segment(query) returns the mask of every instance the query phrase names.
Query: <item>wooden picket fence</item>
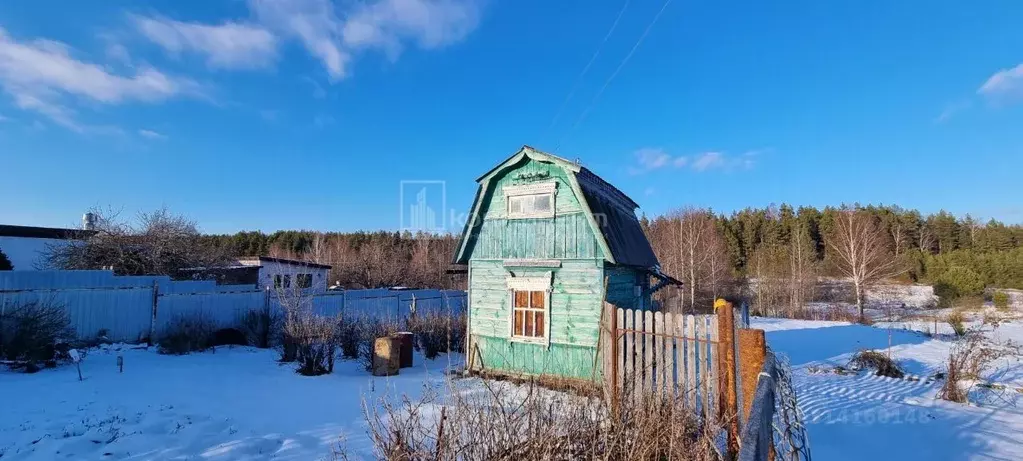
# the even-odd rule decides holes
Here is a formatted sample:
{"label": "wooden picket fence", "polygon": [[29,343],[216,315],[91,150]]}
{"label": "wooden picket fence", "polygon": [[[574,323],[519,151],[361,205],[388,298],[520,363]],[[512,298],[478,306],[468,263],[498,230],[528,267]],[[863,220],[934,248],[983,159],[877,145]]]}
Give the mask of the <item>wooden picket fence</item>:
{"label": "wooden picket fence", "polygon": [[606,350],[613,359],[608,362],[610,373],[606,374],[613,396],[623,402],[631,402],[648,397],[680,399],[688,406],[709,419],[716,419],[720,396],[720,363],[718,350],[721,346],[717,315],[686,315],[616,308],[610,306],[613,313],[610,320],[611,341]]}

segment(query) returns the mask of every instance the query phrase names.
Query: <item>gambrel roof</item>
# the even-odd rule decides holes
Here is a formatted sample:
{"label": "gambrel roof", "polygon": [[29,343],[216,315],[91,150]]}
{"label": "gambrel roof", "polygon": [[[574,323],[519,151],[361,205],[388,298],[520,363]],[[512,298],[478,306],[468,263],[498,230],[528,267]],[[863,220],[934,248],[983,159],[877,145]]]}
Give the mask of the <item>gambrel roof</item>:
{"label": "gambrel roof", "polygon": [[483,218],[478,214],[482,206],[481,201],[494,177],[509,168],[516,166],[526,158],[558,165],[566,171],[570,184],[585,212],[592,229],[609,263],[652,269],[658,267],[658,262],[635,214],[638,204],[618,189],[588,169],[575,162],[547,153],[539,151],[529,146],[523,146],[518,152],[477,179],[479,186],[473,204],[471,215],[463,231],[459,247],[454,259],[454,263],[466,263],[468,259],[467,248],[471,229],[478,225],[476,221]]}

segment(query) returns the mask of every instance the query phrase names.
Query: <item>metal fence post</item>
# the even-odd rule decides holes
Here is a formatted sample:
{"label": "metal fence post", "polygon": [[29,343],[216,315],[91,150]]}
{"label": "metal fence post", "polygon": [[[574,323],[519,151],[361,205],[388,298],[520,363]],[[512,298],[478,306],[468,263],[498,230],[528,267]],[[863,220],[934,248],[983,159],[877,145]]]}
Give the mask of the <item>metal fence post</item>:
{"label": "metal fence post", "polygon": [[158,307],[159,287],[158,280],[153,281],[152,295],[151,318],[148,345],[151,346],[156,342],[155,336],[156,332],[157,315]]}

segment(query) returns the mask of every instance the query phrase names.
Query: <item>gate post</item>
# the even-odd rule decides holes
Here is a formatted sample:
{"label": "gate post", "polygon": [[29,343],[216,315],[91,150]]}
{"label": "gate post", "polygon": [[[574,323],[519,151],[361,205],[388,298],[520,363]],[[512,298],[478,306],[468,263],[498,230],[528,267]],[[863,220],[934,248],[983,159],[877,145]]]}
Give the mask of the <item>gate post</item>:
{"label": "gate post", "polygon": [[738,435],[739,431],[738,416],[738,403],[736,377],[735,336],[735,322],[733,305],[723,299],[717,299],[714,304],[718,322],[718,334],[719,342],[717,346],[719,378],[719,423],[722,424],[728,435],[728,450],[730,454],[738,453]]}
{"label": "gate post", "polygon": [[742,421],[748,421],[758,381],[758,376],[763,368],[766,357],[766,348],[765,331],[758,329],[741,329],[738,334],[739,352],[739,373],[741,377],[744,415]]}

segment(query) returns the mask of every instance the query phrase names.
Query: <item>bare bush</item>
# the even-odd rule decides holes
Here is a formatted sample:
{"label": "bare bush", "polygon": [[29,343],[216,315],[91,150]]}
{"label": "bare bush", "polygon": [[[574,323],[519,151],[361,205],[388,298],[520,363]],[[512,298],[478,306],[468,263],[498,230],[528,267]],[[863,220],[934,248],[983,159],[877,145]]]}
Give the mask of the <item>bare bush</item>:
{"label": "bare bush", "polygon": [[995,361],[1004,355],[1005,351],[988,341],[980,332],[973,331],[964,333],[956,342],[951,351],[945,374],[945,381],[937,397],[942,399],[965,404],[969,398],[969,393],[972,386],[963,387],[963,381],[980,381],[982,376]]}
{"label": "bare bush", "polygon": [[857,314],[841,306],[829,306],[825,308],[806,307],[799,309],[794,309],[779,313],[783,317],[797,319],[821,321],[843,321],[851,323],[858,323],[868,325],[872,323],[871,319],[867,317],[860,319]]}
{"label": "bare bush", "polygon": [[963,313],[960,311],[954,311],[947,316],[946,321],[957,337],[964,337],[967,333],[967,329],[964,323],[965,319]]}
{"label": "bare bush", "polygon": [[55,365],[61,349],[67,350],[66,343],[74,338],[75,333],[64,307],[58,303],[37,301],[13,306],[6,306],[0,311],[0,356],[11,365],[29,371],[38,370],[38,364]]}
{"label": "bare bush", "polygon": [[415,334],[417,344],[421,349],[427,359],[433,359],[443,352],[464,352],[464,341],[466,326],[466,319],[465,315],[446,314],[431,312],[426,314],[414,316],[408,320],[409,330]]}
{"label": "bare bush", "polygon": [[460,391],[453,386],[449,402],[441,402],[435,393],[428,392],[418,400],[404,398],[399,404],[385,400],[378,406],[365,405],[365,413],[377,458],[391,460],[513,460],[527,459],[660,460],[664,459],[695,460],[717,459],[711,440],[696,416],[679,400],[649,398],[612,412],[603,397],[587,397],[549,391],[532,384],[516,386],[482,380],[484,389]]}
{"label": "bare bush", "polygon": [[877,376],[882,376],[894,378],[903,378],[905,374],[898,364],[887,355],[878,351],[864,350],[854,355],[849,364],[851,369],[868,369],[875,370]]}
{"label": "bare bush", "polygon": [[[338,322],[335,318],[319,316],[307,311],[295,311],[287,313],[283,332],[285,349],[282,361],[297,361],[299,366],[296,372],[308,376],[315,376],[332,373],[337,355],[338,343]],[[284,360],[286,358],[294,360]]]}
{"label": "bare bush", "polygon": [[274,345],[280,333],[282,316],[268,306],[260,309],[247,312],[243,318],[239,329],[245,334],[249,344],[261,348],[269,348]]}
{"label": "bare bush", "polygon": [[180,355],[188,354],[192,352],[200,352],[208,350],[214,346],[214,335],[217,330],[215,322],[200,313],[189,315],[180,315],[171,320],[160,336],[158,341],[160,354]]}
{"label": "bare bush", "polygon": [[360,345],[362,344],[364,335],[363,331],[366,329],[369,319],[364,316],[353,316],[342,315],[339,324],[338,338],[340,351],[343,358],[350,359],[355,359],[359,358]]}

